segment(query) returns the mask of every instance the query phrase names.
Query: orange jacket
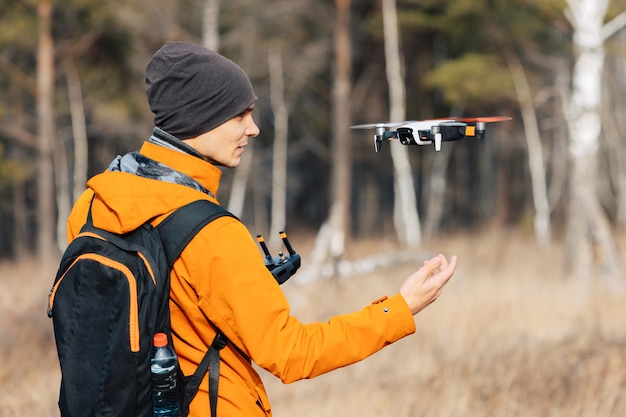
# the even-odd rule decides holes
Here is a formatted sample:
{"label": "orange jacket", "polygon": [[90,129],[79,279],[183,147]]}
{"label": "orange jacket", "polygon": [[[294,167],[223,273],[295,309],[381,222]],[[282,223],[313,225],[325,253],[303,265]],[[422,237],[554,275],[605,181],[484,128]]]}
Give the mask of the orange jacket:
{"label": "orange jacket", "polygon": [[[240,221],[229,217],[222,217],[212,222],[196,235],[174,264],[170,294],[171,319],[175,346],[184,374],[191,375],[202,358],[215,334],[209,320],[227,336],[231,343],[221,351],[218,416],[272,416],[270,404],[261,379],[251,364],[250,360],[287,383],[306,378],[310,378],[364,359],[385,346],[415,331],[415,325],[409,308],[401,296],[385,297],[357,312],[333,317],[326,323],[303,324],[291,315],[288,303],[280,287],[265,266],[255,240]],[[95,226],[117,233],[131,231],[152,218],[156,224],[178,207],[198,199],[215,200],[203,193],[185,186],[144,178],[123,172],[106,172],[95,176],[88,181],[88,189],[76,203],[68,221],[68,236],[71,241],[85,222],[89,203],[94,193],[93,220]],[[196,157],[147,142],[141,148],[141,154],[165,164],[194,178],[216,196],[222,173],[216,167]],[[190,416],[209,416],[208,376],[191,405]]]}

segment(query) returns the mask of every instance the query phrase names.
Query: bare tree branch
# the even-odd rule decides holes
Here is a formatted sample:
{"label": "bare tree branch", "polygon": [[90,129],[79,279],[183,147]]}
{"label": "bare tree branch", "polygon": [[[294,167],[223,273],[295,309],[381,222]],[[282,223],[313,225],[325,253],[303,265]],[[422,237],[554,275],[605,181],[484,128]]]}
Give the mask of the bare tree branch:
{"label": "bare tree branch", "polygon": [[626,10],[625,10],[602,27],[602,36],[605,41],[607,40],[626,26]]}
{"label": "bare tree branch", "polygon": [[14,124],[0,124],[0,134],[4,135],[15,142],[19,145],[28,149],[29,150],[35,151],[38,149],[37,140],[36,136],[32,133],[25,129],[21,126]]}

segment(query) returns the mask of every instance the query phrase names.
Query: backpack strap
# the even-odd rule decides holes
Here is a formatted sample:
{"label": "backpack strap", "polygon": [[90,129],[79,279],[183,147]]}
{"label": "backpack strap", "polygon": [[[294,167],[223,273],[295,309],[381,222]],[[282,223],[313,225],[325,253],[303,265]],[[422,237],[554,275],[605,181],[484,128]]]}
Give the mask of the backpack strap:
{"label": "backpack strap", "polygon": [[[223,216],[237,217],[220,206],[207,200],[197,200],[178,209],[157,226],[161,238],[170,271],[173,264],[190,241],[202,228],[212,221]],[[182,404],[183,415],[187,415],[190,404],[196,394],[205,374],[209,371],[209,395],[211,416],[216,417],[220,363],[220,350],[224,348],[228,342],[227,337],[213,325],[216,329],[216,335],[211,345],[193,375],[187,379],[184,390],[184,404]],[[182,235],[181,231],[188,231]]]}
{"label": "backpack strap", "polygon": [[183,415],[187,415],[190,404],[196,394],[205,374],[209,371],[209,397],[211,417],[217,417],[217,409],[218,389],[220,366],[220,350],[224,348],[228,342],[226,336],[218,330],[216,335],[209,349],[204,356],[193,375],[190,376],[185,386],[185,404],[183,404]]}
{"label": "backpack strap", "polygon": [[[220,350],[224,348],[228,342],[228,338],[219,331],[216,335],[209,350],[205,356],[209,356],[209,399],[210,403],[211,417],[217,417],[217,405],[218,389],[220,366]],[[205,369],[203,375],[207,372]]]}
{"label": "backpack strap", "polygon": [[[168,263],[170,269],[183,250],[196,234],[210,222],[222,216],[227,216],[236,217],[227,210],[220,206],[207,200],[196,200],[176,210],[157,226],[163,245]],[[187,231],[187,234],[181,234],[181,231]]]}

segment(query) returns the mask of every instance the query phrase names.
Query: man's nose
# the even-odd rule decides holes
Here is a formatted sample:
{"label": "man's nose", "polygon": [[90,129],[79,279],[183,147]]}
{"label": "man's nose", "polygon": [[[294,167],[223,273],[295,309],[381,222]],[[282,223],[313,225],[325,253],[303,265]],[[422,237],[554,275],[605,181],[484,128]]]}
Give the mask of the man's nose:
{"label": "man's nose", "polygon": [[252,118],[250,118],[250,122],[247,129],[247,135],[251,137],[255,137],[259,135],[260,134],[260,130],[259,128]]}

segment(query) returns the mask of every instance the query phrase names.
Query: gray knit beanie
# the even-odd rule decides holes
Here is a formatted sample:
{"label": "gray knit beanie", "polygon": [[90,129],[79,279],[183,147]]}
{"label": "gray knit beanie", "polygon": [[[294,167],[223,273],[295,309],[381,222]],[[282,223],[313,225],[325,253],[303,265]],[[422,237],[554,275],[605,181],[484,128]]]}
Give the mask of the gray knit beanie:
{"label": "gray knit beanie", "polygon": [[154,114],[155,126],[182,140],[194,137],[211,130],[243,112],[257,100],[248,76],[238,65],[217,53],[197,45],[184,42],[170,42],[161,47],[152,57],[146,68],[146,93],[151,110]]}

